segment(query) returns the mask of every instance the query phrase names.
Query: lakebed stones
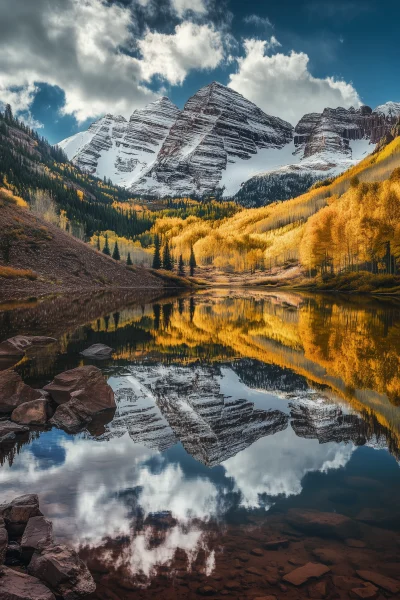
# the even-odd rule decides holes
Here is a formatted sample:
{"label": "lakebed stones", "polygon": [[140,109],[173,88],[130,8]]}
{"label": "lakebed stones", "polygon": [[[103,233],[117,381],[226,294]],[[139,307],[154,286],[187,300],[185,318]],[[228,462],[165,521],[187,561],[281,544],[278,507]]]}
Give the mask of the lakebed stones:
{"label": "lakebed stones", "polygon": [[380,574],[376,572],[367,570],[358,570],[357,574],[360,578],[373,584],[379,587],[392,594],[396,594],[400,592],[400,581],[391,578]]}
{"label": "lakebed stones", "polygon": [[283,577],[284,581],[296,586],[300,586],[312,579],[318,579],[330,571],[330,568],[323,564],[319,563],[314,563],[310,562],[296,569],[295,569]]}
{"label": "lakebed stones", "polygon": [[291,526],[310,535],[322,537],[331,537],[340,539],[355,538],[359,537],[359,527],[357,523],[348,517],[337,513],[330,513],[311,510],[292,509],[288,511],[287,519]]}
{"label": "lakebed stones", "polygon": [[8,370],[4,371],[0,371],[0,414],[10,414],[20,405],[41,398],[41,393],[37,390],[35,390],[24,383],[19,375],[13,371]]}
{"label": "lakebed stones", "polygon": [[80,353],[83,357],[95,360],[105,360],[110,358],[114,349],[102,344],[94,344],[88,348]]}
{"label": "lakebed stones", "polygon": [[63,373],[55,377],[54,381],[44,388],[51,396],[54,401],[59,405],[51,420],[52,424],[70,433],[76,433],[92,422],[97,415],[116,408],[113,390],[106,382],[100,370],[93,366],[83,366]]}

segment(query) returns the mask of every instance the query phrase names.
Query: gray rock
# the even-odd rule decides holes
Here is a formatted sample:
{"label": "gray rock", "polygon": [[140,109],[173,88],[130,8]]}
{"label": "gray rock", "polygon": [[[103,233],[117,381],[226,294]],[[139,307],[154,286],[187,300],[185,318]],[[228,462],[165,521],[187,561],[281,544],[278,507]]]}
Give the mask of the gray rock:
{"label": "gray rock", "polygon": [[80,353],[83,356],[95,360],[104,360],[110,358],[113,351],[113,349],[105,345],[101,344],[95,344]]}
{"label": "gray rock", "polygon": [[5,523],[3,519],[1,519],[2,525],[0,522],[0,565],[4,564],[5,559],[7,550],[8,540],[8,535],[7,531],[5,527]]}
{"label": "gray rock", "polygon": [[75,551],[64,545],[53,545],[44,549],[41,554],[35,552],[28,567],[28,572],[44,582],[59,596],[66,600],[77,600],[82,597],[95,591],[96,587],[95,583],[89,571],[86,566]]}
{"label": "gray rock", "polygon": [[27,426],[23,426],[12,422],[7,420],[8,421],[0,421],[0,436],[4,436],[9,434],[12,433],[18,436],[23,434],[29,432],[29,428]]}
{"label": "gray rock", "polygon": [[31,576],[11,569],[3,566],[1,577],[0,575],[0,596],[1,600],[55,600],[54,594],[36,578]]}

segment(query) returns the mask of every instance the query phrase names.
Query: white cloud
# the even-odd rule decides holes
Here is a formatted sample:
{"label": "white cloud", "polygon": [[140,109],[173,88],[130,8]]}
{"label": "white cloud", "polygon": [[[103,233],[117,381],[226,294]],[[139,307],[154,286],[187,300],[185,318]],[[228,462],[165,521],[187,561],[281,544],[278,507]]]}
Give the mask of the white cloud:
{"label": "white cloud", "polygon": [[[171,83],[182,83],[190,69],[215,68],[224,57],[222,34],[210,25],[197,25],[186,21],[177,26],[174,33],[170,35],[147,31],[141,40],[137,35],[138,25],[134,17],[134,5],[126,6],[101,0],[38,0],[31,2],[24,0],[3,0],[0,4],[0,101],[12,103],[15,112],[29,110],[40,83],[58,87],[65,92],[65,102],[61,113],[75,116],[78,121],[108,113],[130,115],[135,108],[144,106],[159,95],[145,86],[155,74]],[[173,0],[174,10],[181,16],[190,8],[200,14],[206,9],[204,3],[199,0],[194,5],[188,0]],[[140,49],[142,56],[135,56],[134,51]],[[142,7],[147,2],[141,0]]]}
{"label": "white cloud", "polygon": [[284,119],[295,125],[305,113],[314,112],[321,112],[324,108],[341,106],[348,107],[361,105],[360,97],[352,84],[332,77],[320,78],[313,77],[308,68],[309,58],[307,54],[293,51],[289,54],[278,53],[270,55],[265,53],[276,45],[277,39],[272,38],[268,41],[264,41],[252,39],[245,40],[245,56],[238,58],[238,71],[230,76],[230,80],[228,85],[252,101],[267,113]]}
{"label": "white cloud", "polygon": [[143,78],[149,82],[154,75],[158,75],[173,85],[182,84],[189,70],[196,69],[214,69],[222,62],[224,55],[223,39],[220,32],[210,25],[200,25],[189,22],[185,22],[175,27],[175,32],[171,35],[148,31],[144,38],[137,43],[143,57],[142,68]]}
{"label": "white cloud", "polygon": [[198,14],[202,15],[206,14],[207,10],[204,0],[171,0],[171,4],[173,8],[180,17],[184,16],[188,11],[191,11]]}
{"label": "white cloud", "polygon": [[273,27],[273,25],[270,20],[266,17],[260,17],[259,15],[253,14],[252,14],[245,16],[244,21],[247,25],[248,24],[256,26],[256,27],[267,28]]}

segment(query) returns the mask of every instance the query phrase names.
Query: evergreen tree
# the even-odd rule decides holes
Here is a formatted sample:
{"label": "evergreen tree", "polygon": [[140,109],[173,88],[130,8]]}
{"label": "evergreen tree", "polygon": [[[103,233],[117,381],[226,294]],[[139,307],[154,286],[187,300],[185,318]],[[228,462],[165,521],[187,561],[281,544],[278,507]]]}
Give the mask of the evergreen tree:
{"label": "evergreen tree", "polygon": [[132,263],[130,252],[128,252],[126,263],[129,266],[133,265],[133,261]]}
{"label": "evergreen tree", "polygon": [[120,255],[117,241],[116,239],[113,251],[112,258],[117,261],[121,260],[120,259]]}
{"label": "evergreen tree", "polygon": [[99,252],[101,250],[100,243],[100,236],[98,232],[97,241],[96,247]]}
{"label": "evergreen tree", "polygon": [[161,255],[160,240],[158,235],[156,235],[154,241],[155,248],[152,265],[153,269],[160,269],[162,265],[161,259]]}
{"label": "evergreen tree", "polygon": [[105,237],[105,244],[102,252],[107,255],[110,256],[110,251],[108,239],[108,235],[106,232]]}
{"label": "evergreen tree", "polygon": [[179,257],[178,268],[178,273],[180,276],[184,276],[185,274],[184,263],[182,253]]}
{"label": "evergreen tree", "polygon": [[14,123],[14,119],[12,109],[10,104],[7,104],[5,108],[5,120],[10,123]]}
{"label": "evergreen tree", "polygon": [[191,246],[191,250],[189,262],[190,274],[193,278],[195,269],[197,266],[196,260],[195,256],[193,246]]}
{"label": "evergreen tree", "polygon": [[163,265],[162,265],[165,270],[169,270],[169,271],[173,270],[173,262],[171,256],[169,245],[168,241],[167,241],[164,247],[163,252],[163,262],[162,260]]}

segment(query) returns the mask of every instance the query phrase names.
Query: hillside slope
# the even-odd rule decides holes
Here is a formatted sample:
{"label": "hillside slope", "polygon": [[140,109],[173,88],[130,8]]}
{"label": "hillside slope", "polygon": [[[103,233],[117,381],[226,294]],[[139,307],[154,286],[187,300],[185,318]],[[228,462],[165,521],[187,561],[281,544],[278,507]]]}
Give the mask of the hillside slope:
{"label": "hillside slope", "polygon": [[144,296],[142,289],[148,288],[151,293],[162,291],[163,283],[146,270],[129,268],[94,250],[86,244],[63,232],[59,228],[41,220],[27,209],[17,205],[10,194],[0,190],[0,301],[30,296],[41,296],[55,293],[110,288],[132,288],[132,295]]}

